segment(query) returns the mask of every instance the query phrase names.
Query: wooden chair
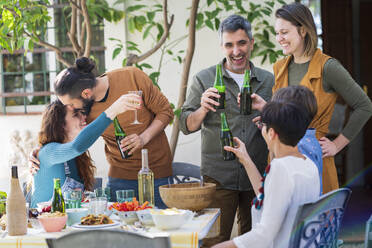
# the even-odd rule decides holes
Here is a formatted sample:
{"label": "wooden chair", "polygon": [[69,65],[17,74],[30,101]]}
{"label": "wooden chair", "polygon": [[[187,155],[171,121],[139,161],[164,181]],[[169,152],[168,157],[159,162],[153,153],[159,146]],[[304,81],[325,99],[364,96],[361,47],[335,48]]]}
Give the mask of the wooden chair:
{"label": "wooden chair", "polygon": [[199,166],[188,163],[180,162],[173,162],[172,166],[174,183],[179,183],[192,182],[199,182],[201,177],[200,171],[200,167]]}
{"label": "wooden chair", "polygon": [[323,195],[316,202],[305,204],[299,207],[295,220],[292,231],[289,248],[310,247],[333,248],[338,246],[338,233],[344,213],[346,207],[351,195],[351,190],[347,188],[341,188]]}
{"label": "wooden chair", "polygon": [[151,238],[137,233],[129,232],[123,230],[105,229],[95,230],[77,231],[69,233],[63,236],[56,239],[51,239],[47,238],[46,241],[49,248],[63,248],[70,247],[77,248],[81,247],[98,248],[103,248],[107,247],[114,248],[131,248],[135,247],[158,248],[170,248],[171,246],[169,237],[161,237]]}

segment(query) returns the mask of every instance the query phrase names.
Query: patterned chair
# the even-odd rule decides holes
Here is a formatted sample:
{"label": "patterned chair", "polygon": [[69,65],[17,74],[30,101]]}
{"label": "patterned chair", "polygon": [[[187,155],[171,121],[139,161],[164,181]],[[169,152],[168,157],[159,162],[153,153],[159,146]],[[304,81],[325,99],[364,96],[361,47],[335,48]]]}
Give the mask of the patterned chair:
{"label": "patterned chair", "polygon": [[179,183],[192,182],[199,182],[201,177],[200,171],[200,167],[189,163],[179,162],[174,162],[172,165],[174,183]]}
{"label": "patterned chair", "polygon": [[344,213],[344,211],[351,195],[351,190],[347,188],[341,188],[328,193],[321,196],[316,202],[305,204],[299,207],[292,231],[289,248],[301,248],[309,247],[333,248],[338,247],[338,233]]}
{"label": "patterned chair", "polygon": [[136,233],[119,230],[102,229],[100,230],[95,230],[79,231],[71,232],[63,236],[56,239],[46,239],[49,248],[63,248],[70,247],[77,248],[81,247],[98,248],[103,248],[107,247],[114,248],[131,248],[135,247],[158,248],[171,248],[169,237],[160,237],[152,238]]}

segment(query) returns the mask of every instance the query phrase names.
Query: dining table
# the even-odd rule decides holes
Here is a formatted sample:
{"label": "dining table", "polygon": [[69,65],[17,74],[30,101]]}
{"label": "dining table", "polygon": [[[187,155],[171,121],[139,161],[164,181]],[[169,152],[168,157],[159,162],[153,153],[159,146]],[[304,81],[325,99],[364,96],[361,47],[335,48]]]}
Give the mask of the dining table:
{"label": "dining table", "polygon": [[[154,226],[149,226],[145,228],[139,228],[135,225],[127,225],[123,223],[115,227],[131,232],[135,232],[149,236],[157,237],[158,236],[169,236],[172,248],[200,248],[201,240],[206,237],[212,237],[218,235],[219,231],[220,215],[220,209],[214,208],[207,208],[195,213],[194,217],[177,229],[167,230],[163,230],[159,229]],[[39,227],[28,228],[26,235],[20,236],[9,236],[6,231],[0,231],[0,247],[19,248],[47,248],[46,239],[54,238],[58,238],[71,232],[77,231],[81,231],[81,229],[78,230],[72,227],[68,226],[60,232],[45,232],[41,226]]]}

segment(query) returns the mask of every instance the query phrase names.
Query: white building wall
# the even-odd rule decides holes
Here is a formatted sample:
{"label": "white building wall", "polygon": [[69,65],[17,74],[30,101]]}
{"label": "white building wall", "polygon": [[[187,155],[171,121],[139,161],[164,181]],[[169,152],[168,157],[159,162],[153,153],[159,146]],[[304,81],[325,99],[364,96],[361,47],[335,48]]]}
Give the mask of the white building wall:
{"label": "white building wall", "polygon": [[[13,152],[12,150],[12,146],[10,143],[10,134],[15,130],[19,130],[21,134],[27,129],[36,135],[40,128],[41,122],[41,115],[22,115],[20,116],[0,116],[0,170],[0,190],[8,192],[9,188],[10,172],[10,165],[9,160],[11,157]],[[24,168],[27,165],[18,165]],[[26,178],[22,177],[22,181]]]}
{"label": "white building wall", "polygon": [[[2,131],[0,133],[0,145],[2,152],[0,158],[0,190],[7,190],[9,179],[8,159],[11,152],[10,148],[9,137],[10,132],[16,129],[21,131],[25,129],[29,129],[36,135],[40,127],[41,116],[25,115],[20,116],[0,116],[0,126]],[[189,86],[190,86],[192,76],[201,70],[217,63],[223,58],[220,48],[217,33],[206,28],[196,33],[196,46],[190,73]],[[104,34],[105,38],[106,50],[105,61],[107,70],[110,70],[121,67],[122,60],[125,56],[124,51],[114,60],[112,60],[112,53],[114,49],[115,42],[109,40],[109,38],[116,38],[125,41],[129,35],[131,41],[146,45],[140,48],[144,51],[154,44],[145,44],[142,40],[142,34],[133,38],[133,34],[127,35],[125,29],[125,22],[121,21],[115,24],[109,23],[105,23],[105,30]],[[182,66],[173,61],[167,61],[162,69],[159,84],[163,93],[168,97],[169,101],[177,105],[178,94],[182,70]],[[181,132],[179,139],[174,161],[182,161],[200,165],[201,154],[200,153],[200,132],[185,136]],[[169,0],[169,12],[175,15],[174,23],[171,29],[171,38],[173,39],[186,34],[187,30],[185,23],[189,15],[187,7],[190,7],[190,1]],[[97,168],[97,174],[105,179],[107,175],[108,165],[104,153],[104,145],[101,138],[89,149]],[[155,65],[159,58],[159,52],[149,58],[144,62]],[[255,65],[266,69],[272,72],[272,66],[268,64],[260,65],[260,60],[254,59]],[[185,50],[187,45],[186,38],[178,47]],[[172,126],[167,126],[166,131],[169,139],[171,134]],[[123,9],[125,5],[121,4],[114,7]],[[115,0],[108,1],[113,4]]]}

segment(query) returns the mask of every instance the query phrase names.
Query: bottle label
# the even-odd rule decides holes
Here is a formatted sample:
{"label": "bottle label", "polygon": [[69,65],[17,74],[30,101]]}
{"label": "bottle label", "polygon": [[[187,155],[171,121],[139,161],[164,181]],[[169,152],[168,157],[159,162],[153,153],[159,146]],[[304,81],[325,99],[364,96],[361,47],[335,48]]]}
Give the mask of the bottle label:
{"label": "bottle label", "polygon": [[219,93],[224,93],[226,90],[226,86],[225,85],[221,86],[219,85],[215,85],[217,86],[213,86],[218,90]]}

